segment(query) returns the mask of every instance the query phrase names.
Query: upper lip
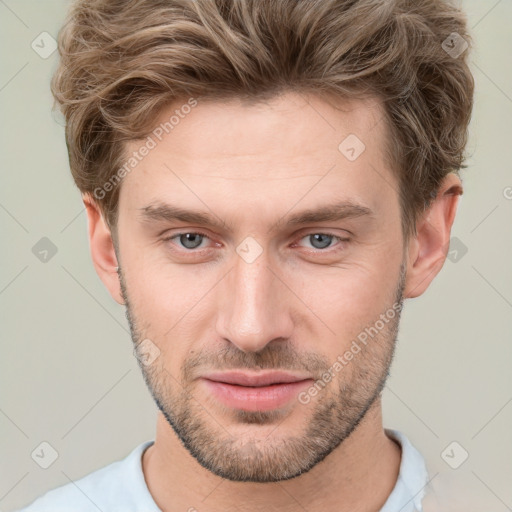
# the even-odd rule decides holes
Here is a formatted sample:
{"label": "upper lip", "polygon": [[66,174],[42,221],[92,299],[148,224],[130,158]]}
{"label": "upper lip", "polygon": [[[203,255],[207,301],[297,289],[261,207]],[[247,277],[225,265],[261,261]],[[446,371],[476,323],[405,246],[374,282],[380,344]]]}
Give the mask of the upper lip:
{"label": "upper lip", "polygon": [[264,386],[274,384],[296,382],[311,379],[311,377],[306,375],[294,374],[282,371],[274,371],[258,373],[258,374],[236,371],[232,371],[230,372],[225,372],[211,373],[203,376],[203,378],[214,381],[243,386]]}

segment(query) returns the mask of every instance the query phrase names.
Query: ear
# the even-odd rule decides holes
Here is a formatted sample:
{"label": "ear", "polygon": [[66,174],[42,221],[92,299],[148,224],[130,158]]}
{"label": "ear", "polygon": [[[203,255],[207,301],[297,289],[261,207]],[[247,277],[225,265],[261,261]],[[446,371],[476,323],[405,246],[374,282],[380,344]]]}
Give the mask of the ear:
{"label": "ear", "polygon": [[88,234],[91,254],[94,266],[98,275],[116,302],[123,306],[124,302],[121,290],[119,276],[116,269],[118,263],[110,230],[106,222],[100,209],[94,200],[87,194],[82,196],[86,210],[88,221]]}
{"label": "ear", "polygon": [[408,245],[408,268],[404,294],[404,298],[413,298],[423,294],[443,266],[449,249],[449,245],[451,229],[454,220],[459,199],[463,192],[461,181],[457,175],[450,173],[445,177],[440,186],[436,197],[429,208],[418,221],[416,226],[417,230],[416,236],[412,237]]}

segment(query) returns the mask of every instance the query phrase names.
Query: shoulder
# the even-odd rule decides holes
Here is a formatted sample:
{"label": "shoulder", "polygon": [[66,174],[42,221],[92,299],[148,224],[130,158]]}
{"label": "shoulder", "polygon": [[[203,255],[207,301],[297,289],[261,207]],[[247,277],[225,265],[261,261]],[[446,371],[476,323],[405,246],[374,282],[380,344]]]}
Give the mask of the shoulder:
{"label": "shoulder", "polygon": [[144,480],[142,469],[141,458],[145,449],[151,445],[154,441],[147,441],[137,446],[125,459],[117,461],[87,475],[80,479],[49,491],[18,512],[69,512],[71,505],[74,512],[97,512],[101,510],[105,512],[119,511],[128,512],[141,503],[154,505]]}

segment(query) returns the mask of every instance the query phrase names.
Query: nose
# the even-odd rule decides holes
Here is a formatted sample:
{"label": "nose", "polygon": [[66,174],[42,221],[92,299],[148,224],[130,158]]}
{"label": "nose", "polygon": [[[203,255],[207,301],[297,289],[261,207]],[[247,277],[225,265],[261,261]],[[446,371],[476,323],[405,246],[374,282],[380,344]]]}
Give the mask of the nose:
{"label": "nose", "polygon": [[291,293],[274,273],[279,274],[274,268],[270,269],[269,259],[265,251],[251,264],[235,254],[234,267],[222,282],[218,292],[217,332],[220,337],[228,340],[244,352],[257,352],[263,349],[267,344],[276,339],[287,339],[292,335],[293,324],[290,312],[292,302]]}

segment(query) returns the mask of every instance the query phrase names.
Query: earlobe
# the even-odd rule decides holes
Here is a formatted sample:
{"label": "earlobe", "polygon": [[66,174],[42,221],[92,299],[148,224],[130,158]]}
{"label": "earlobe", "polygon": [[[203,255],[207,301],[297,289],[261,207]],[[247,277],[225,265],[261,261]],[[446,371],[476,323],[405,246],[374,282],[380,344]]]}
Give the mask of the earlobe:
{"label": "earlobe", "polygon": [[84,194],[83,199],[86,210],[88,222],[88,235],[92,260],[97,273],[115,301],[122,305],[124,304],[117,270],[118,264],[117,258],[110,230],[99,207],[93,199],[88,194]]}
{"label": "earlobe", "polygon": [[449,247],[451,229],[456,213],[459,197],[463,193],[461,181],[457,175],[450,173],[444,179],[435,198],[430,207],[419,220],[417,224],[417,235],[409,241],[408,254],[408,269],[404,297],[409,298],[414,298],[423,294],[444,264]]}

